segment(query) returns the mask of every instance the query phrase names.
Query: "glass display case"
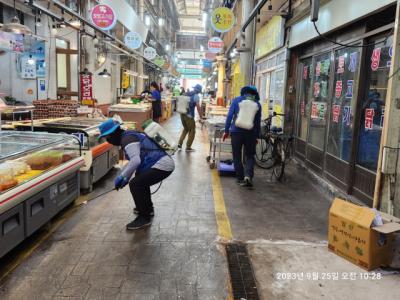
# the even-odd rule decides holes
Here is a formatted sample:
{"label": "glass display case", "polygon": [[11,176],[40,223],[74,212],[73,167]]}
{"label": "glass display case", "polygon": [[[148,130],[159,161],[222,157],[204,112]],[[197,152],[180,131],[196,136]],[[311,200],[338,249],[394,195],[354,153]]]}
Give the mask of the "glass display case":
{"label": "glass display case", "polygon": [[84,164],[84,160],[81,154],[81,148],[79,139],[73,135],[29,132],[1,131],[0,136],[0,229],[0,258],[46,223],[59,212],[79,197],[79,170]]}
{"label": "glass display case", "polygon": [[[98,127],[105,119],[95,119],[80,117],[76,117],[72,118],[66,118],[44,121],[34,124],[34,131],[57,133],[65,133],[73,135],[78,138],[82,146],[82,156],[85,161],[85,165],[81,168],[80,183],[81,189],[85,192],[90,192],[93,188],[93,184],[106,175],[119,161],[119,157],[118,148],[107,143],[105,139],[99,139],[100,133]],[[28,125],[17,125],[17,130],[28,130]]]}
{"label": "glass display case", "polygon": [[0,134],[0,194],[8,190],[22,184],[39,176],[45,172],[53,169],[80,156],[80,144],[77,138],[69,135],[55,134],[41,134],[41,133],[2,131]]}

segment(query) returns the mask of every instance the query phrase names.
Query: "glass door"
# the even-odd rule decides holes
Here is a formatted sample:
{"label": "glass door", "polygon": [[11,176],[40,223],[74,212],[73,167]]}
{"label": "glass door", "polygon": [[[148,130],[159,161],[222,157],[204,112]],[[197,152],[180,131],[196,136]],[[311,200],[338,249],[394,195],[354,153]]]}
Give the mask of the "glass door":
{"label": "glass door", "polygon": [[331,65],[331,51],[314,57],[313,70],[313,79],[311,95],[311,104],[307,142],[308,140],[307,149],[307,164],[316,171],[321,173],[324,168],[324,158],[326,134],[328,119],[329,105],[331,96],[330,93]]}
{"label": "glass door", "polygon": [[392,44],[393,38],[391,37],[387,38],[384,36],[374,38],[367,41],[368,44],[375,44],[367,49],[365,63],[367,71],[365,75],[365,83],[363,87],[364,92],[364,96],[359,106],[360,120],[358,126],[359,130],[358,137],[358,146],[356,156],[354,175],[354,180],[352,188],[352,193],[359,198],[363,200],[368,204],[372,204],[380,145],[381,135],[383,126],[385,111],[385,103],[388,85],[388,80],[393,50]]}

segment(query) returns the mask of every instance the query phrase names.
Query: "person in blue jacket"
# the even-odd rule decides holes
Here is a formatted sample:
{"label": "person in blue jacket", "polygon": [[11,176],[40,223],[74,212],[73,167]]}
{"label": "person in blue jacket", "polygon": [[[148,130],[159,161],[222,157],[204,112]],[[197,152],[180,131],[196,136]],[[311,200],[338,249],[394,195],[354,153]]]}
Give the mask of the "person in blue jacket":
{"label": "person in blue jacket", "polygon": [[123,130],[117,120],[110,119],[100,124],[99,128],[101,133],[100,138],[103,137],[112,145],[119,146],[123,149],[125,156],[129,162],[122,170],[120,175],[116,178],[114,183],[117,190],[122,189],[128,184],[136,206],[134,213],[138,215],[132,222],[126,225],[127,230],[133,230],[151,225],[154,214],[154,210],[151,195],[150,186],[154,185],[162,181],[172,174],[175,168],[174,160],[152,140],[144,134],[136,131]]}
{"label": "person in blue jacket", "polygon": [[[241,95],[232,101],[226,121],[225,128],[225,132],[223,136],[224,141],[230,134],[232,147],[234,165],[238,184],[251,188],[253,187],[254,165],[254,158],[257,140],[260,134],[261,116],[261,106],[259,102],[260,98],[256,86],[246,86],[241,89]],[[254,127],[250,130],[243,129],[235,126],[235,122],[239,112],[239,103],[247,98],[250,98],[257,102],[258,106],[258,110],[254,119]],[[246,164],[244,169],[242,158],[242,149],[244,148]]]}
{"label": "person in blue jacket", "polygon": [[157,83],[156,82],[152,82],[150,86],[150,92],[151,98],[150,96],[149,100],[152,101],[153,121],[159,123],[159,120],[162,115],[162,111],[161,94],[160,89]]}

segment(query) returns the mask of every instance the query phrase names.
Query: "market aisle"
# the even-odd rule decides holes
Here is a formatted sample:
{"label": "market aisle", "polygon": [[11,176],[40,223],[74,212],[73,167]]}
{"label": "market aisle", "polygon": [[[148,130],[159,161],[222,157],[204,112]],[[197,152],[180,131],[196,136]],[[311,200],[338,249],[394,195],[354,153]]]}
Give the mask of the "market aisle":
{"label": "market aisle", "polygon": [[[68,220],[3,282],[0,288],[0,299],[57,299],[67,297],[77,299],[227,299],[228,275],[226,261],[223,252],[216,241],[217,233],[211,183],[210,172],[204,158],[205,137],[198,134],[194,147],[199,151],[192,153],[179,152],[175,155],[176,169],[172,176],[165,181],[160,190],[154,197],[156,213],[153,224],[150,229],[134,232],[127,232],[124,227],[132,218],[133,201],[127,188],[119,192],[114,192],[90,202],[81,208]],[[174,117],[166,124],[171,133],[178,135],[180,127],[179,117]],[[94,191],[93,196],[105,191],[113,186],[113,174]]]}

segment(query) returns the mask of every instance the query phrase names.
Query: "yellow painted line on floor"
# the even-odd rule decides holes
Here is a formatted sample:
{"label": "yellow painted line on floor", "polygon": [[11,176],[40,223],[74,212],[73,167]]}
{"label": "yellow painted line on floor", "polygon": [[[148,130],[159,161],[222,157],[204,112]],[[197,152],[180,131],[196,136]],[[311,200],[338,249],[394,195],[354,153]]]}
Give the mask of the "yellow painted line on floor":
{"label": "yellow painted line on floor", "polygon": [[228,240],[232,240],[232,234],[230,222],[227,212],[224,199],[223,194],[222,188],[219,176],[216,169],[211,170],[212,180],[212,185],[214,202],[215,212],[218,229],[218,233],[221,238]]}

